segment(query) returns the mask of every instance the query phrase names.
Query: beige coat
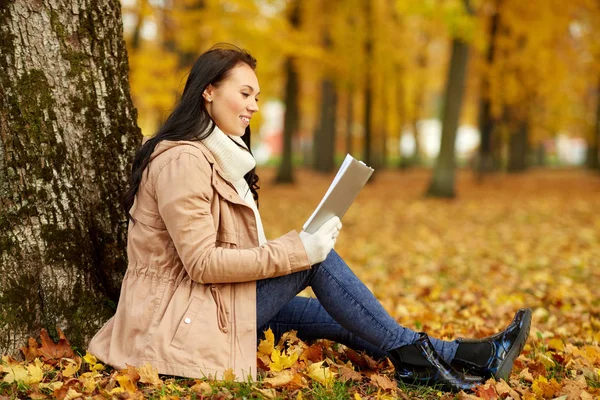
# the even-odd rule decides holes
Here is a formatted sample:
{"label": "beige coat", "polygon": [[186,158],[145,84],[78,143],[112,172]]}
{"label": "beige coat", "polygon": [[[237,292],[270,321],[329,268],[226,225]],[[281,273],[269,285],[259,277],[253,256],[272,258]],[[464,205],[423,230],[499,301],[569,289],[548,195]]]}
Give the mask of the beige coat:
{"label": "beige coat", "polygon": [[129,265],[122,284],[119,303],[115,314],[91,340],[88,350],[104,362],[117,368],[125,368],[126,364],[140,366],[150,362],[160,373],[195,378],[210,376],[220,378],[226,369],[232,368],[239,380],[256,374],[256,280],[284,275],[310,268],[309,260],[297,232],[292,231],[259,247],[255,216],[252,210],[225,179],[210,152],[203,144],[195,142],[163,142],[158,145],[144,174],[131,213],[136,222],[129,224],[127,252]]}

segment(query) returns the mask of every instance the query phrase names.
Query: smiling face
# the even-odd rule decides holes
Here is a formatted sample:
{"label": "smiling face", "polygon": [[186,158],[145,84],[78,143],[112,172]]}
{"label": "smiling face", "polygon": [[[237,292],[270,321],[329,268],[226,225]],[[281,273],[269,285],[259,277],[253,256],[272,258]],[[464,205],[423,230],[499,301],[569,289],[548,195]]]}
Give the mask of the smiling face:
{"label": "smiling face", "polygon": [[240,63],[230,71],[229,75],[222,81],[217,86],[209,85],[206,89],[203,94],[207,111],[214,122],[223,132],[230,135],[241,136],[245,133],[245,129],[249,124],[253,114],[258,111],[257,98],[260,91],[258,80],[254,71],[251,67],[244,63]]}

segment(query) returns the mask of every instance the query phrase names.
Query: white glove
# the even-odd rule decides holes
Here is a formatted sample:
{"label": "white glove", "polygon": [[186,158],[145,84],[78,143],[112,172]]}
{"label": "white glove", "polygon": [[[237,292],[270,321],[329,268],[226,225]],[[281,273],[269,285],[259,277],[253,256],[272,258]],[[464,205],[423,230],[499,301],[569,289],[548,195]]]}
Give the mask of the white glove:
{"label": "white glove", "polygon": [[339,217],[335,216],[330,219],[321,226],[317,231],[312,234],[302,231],[299,234],[301,240],[304,246],[311,265],[317,264],[325,260],[330,251],[333,249],[342,226]]}

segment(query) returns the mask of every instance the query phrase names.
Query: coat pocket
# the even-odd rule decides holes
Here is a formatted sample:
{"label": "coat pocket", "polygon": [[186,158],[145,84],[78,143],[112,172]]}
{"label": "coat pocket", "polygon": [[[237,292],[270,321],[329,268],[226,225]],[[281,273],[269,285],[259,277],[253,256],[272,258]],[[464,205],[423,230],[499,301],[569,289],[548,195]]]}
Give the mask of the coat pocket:
{"label": "coat pocket", "polygon": [[198,329],[200,325],[198,320],[206,317],[199,314],[200,309],[202,308],[202,303],[206,300],[193,297],[187,307],[180,320],[170,345],[182,350],[189,347],[191,342],[189,337],[191,329]]}

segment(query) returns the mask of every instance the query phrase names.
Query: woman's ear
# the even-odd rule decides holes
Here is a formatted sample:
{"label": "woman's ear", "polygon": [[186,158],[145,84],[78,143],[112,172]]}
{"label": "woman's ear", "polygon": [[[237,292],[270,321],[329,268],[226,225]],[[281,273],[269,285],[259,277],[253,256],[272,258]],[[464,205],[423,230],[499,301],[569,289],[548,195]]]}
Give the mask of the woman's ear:
{"label": "woman's ear", "polygon": [[209,84],[203,93],[203,98],[208,102],[212,102],[213,89],[214,89],[212,85],[210,84]]}

